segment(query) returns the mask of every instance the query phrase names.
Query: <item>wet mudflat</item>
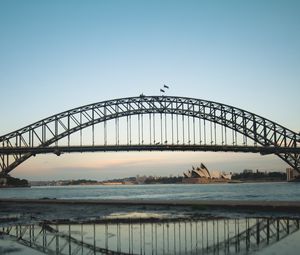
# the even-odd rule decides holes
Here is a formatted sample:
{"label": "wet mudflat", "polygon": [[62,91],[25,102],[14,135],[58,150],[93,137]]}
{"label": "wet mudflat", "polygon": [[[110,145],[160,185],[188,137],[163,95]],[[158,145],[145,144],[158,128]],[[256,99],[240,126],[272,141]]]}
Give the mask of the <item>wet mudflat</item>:
{"label": "wet mudflat", "polygon": [[159,215],[159,218],[197,218],[201,217],[205,218],[216,217],[250,217],[254,215],[257,217],[298,217],[300,214],[300,203],[285,201],[281,202],[277,201],[272,202],[252,201],[177,201],[160,201],[150,200],[144,201],[134,200],[114,200],[110,201],[106,200],[49,200],[33,200],[11,199],[7,200],[1,199],[0,204],[1,208],[0,213],[0,225],[32,223],[30,224],[38,223],[42,221],[67,221],[78,222],[90,220],[100,220],[115,214],[131,217],[136,213],[149,217]]}
{"label": "wet mudflat", "polygon": [[300,217],[298,212],[288,211],[277,211],[234,208],[212,208],[201,206],[173,205],[141,205],[133,204],[129,205],[105,204],[31,203],[1,203],[0,222],[0,254],[153,254],[298,254],[300,237],[299,224]]}
{"label": "wet mudflat", "polygon": [[297,254],[299,244],[293,241],[300,237],[299,226],[300,219],[296,218],[265,217],[227,218],[222,217],[198,218],[165,218],[165,216],[140,214],[136,212],[135,214],[122,215],[114,214],[95,221],[91,220],[84,222],[71,222],[45,221],[38,224],[20,224],[1,227],[1,250],[3,254],[267,254]]}

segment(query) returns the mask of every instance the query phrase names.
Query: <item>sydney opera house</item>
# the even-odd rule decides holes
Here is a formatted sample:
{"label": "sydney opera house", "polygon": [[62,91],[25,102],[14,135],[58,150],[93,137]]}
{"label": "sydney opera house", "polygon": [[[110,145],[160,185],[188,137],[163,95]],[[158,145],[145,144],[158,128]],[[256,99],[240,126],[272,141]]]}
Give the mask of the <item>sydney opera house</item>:
{"label": "sydney opera house", "polygon": [[209,171],[206,166],[202,163],[201,163],[200,167],[195,167],[197,168],[192,167],[192,170],[189,170],[183,173],[184,177],[183,179],[183,183],[196,183],[194,184],[201,183],[214,183],[227,182],[231,180],[231,176],[230,174],[220,173],[222,172],[216,170],[214,171]]}

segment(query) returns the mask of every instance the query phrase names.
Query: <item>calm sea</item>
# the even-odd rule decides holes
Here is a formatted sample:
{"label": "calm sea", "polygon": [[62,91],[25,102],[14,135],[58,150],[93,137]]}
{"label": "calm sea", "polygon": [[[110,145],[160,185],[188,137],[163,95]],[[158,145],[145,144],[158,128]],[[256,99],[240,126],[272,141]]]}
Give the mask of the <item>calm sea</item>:
{"label": "calm sea", "polygon": [[197,200],[271,200],[294,201],[300,201],[300,183],[287,183],[252,183],[230,184],[211,184],[191,185],[187,184],[153,185],[131,185],[109,186],[53,186],[22,188],[14,188],[0,189],[0,198],[25,198],[34,199],[45,198],[68,199],[139,199],[178,200],[182,199]]}

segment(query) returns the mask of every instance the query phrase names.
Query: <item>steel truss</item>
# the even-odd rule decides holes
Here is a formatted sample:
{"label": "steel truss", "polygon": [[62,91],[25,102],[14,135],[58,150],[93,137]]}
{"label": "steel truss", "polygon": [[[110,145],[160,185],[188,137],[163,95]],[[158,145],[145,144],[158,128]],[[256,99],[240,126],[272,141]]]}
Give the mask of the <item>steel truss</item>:
{"label": "steel truss", "polygon": [[[115,99],[87,105],[72,109],[52,116],[0,137],[0,168],[3,174],[8,174],[15,168],[35,154],[44,153],[50,147],[57,147],[56,155],[60,153],[58,141],[66,137],[68,142],[67,147],[71,147],[71,135],[79,131],[82,148],[82,130],[91,127],[92,131],[92,146],[96,146],[94,142],[95,124],[104,123],[104,146],[108,145],[106,138],[108,131],[105,123],[110,120],[115,120],[115,132],[116,138],[115,151],[119,150],[120,144],[120,136],[119,119],[125,117],[127,121],[127,146],[137,146],[131,143],[131,116],[138,116],[138,144],[143,150],[147,150],[147,146],[158,145],[152,150],[160,150],[168,145],[169,150],[176,150],[176,146],[183,146],[184,150],[223,151],[247,151],[247,138],[254,141],[254,145],[248,151],[266,154],[271,153],[276,155],[283,160],[293,168],[300,172],[300,135],[270,120],[250,112],[231,106],[215,102],[200,99],[169,96],[141,96],[135,97]],[[201,139],[198,144],[199,148],[195,150],[195,120],[203,121],[203,136],[206,142],[206,133],[210,125],[210,146],[203,144]],[[150,134],[150,143],[144,144],[144,118],[148,114],[150,122],[148,129]],[[233,139],[232,150],[229,150],[226,141],[226,129],[231,130]],[[186,143],[183,138],[182,144],[178,144],[178,125],[182,126],[184,136],[187,131]],[[221,126],[222,144],[216,144],[216,125]],[[154,114],[160,116],[160,130],[155,130],[155,121]],[[172,141],[167,141],[168,124],[172,129]],[[243,135],[244,142],[239,146],[236,138],[237,134]],[[155,141],[155,132],[160,134],[160,141]],[[190,142],[194,132],[194,142]],[[172,117],[167,120],[167,115]],[[258,151],[253,147],[259,147]],[[153,144],[151,141],[154,137]],[[199,129],[201,137],[201,129]]]}

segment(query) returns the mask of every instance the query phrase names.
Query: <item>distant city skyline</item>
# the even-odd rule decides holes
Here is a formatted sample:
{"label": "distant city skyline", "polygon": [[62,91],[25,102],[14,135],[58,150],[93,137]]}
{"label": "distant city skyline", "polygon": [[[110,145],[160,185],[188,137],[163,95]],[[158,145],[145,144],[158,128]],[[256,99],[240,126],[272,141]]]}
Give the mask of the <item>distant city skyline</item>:
{"label": "distant city skyline", "polygon": [[[0,29],[1,33],[0,48],[0,111],[1,117],[0,136],[57,113],[82,105],[117,98],[141,95],[158,95],[164,83],[171,87],[166,94],[206,99],[227,104],[250,111],[280,124],[296,132],[300,131],[299,109],[300,105],[300,1],[253,1],[249,2],[233,1],[64,1],[4,1],[0,1]],[[80,178],[90,178],[98,180],[137,175],[177,175],[194,165],[205,163],[209,168],[227,171],[241,171],[246,168],[264,170],[284,170],[289,166],[273,155],[263,156],[253,154],[197,152],[117,152],[119,153],[65,154],[60,157],[53,155],[39,155],[20,165],[12,172],[13,176],[36,180],[44,180]]]}

